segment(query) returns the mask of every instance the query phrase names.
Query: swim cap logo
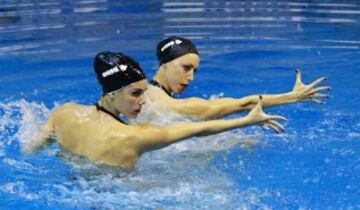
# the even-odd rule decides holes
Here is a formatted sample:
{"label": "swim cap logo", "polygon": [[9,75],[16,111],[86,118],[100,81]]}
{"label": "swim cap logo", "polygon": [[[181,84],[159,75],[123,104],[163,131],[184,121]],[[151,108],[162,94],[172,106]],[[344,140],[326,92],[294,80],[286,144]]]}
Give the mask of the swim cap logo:
{"label": "swim cap logo", "polygon": [[127,65],[120,65],[120,70],[122,71],[126,71],[127,69]]}
{"label": "swim cap logo", "polygon": [[118,72],[119,72],[119,68],[116,66],[102,73],[102,77],[105,78]]}
{"label": "swim cap logo", "polygon": [[177,39],[175,41],[171,41],[164,45],[161,49],[162,52],[169,47],[174,45],[175,44],[179,45],[180,43],[181,45],[182,41]]}
{"label": "swim cap logo", "polygon": [[114,74],[120,71],[121,70],[123,72],[127,70],[128,66],[126,65],[121,64],[123,65],[113,67],[113,68],[106,71],[102,73],[102,77],[104,78]]}

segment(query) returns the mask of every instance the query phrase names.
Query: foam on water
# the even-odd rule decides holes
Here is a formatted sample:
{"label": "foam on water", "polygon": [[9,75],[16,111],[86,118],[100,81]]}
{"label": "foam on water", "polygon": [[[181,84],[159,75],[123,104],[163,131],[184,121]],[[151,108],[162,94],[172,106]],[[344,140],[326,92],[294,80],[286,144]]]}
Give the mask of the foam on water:
{"label": "foam on water", "polygon": [[29,102],[25,100],[16,101],[7,103],[0,103],[1,115],[0,124],[0,128],[2,143],[9,145],[16,139],[18,140],[23,151],[31,141],[35,138],[37,133],[49,115],[50,111],[44,104],[38,104],[34,102]]}

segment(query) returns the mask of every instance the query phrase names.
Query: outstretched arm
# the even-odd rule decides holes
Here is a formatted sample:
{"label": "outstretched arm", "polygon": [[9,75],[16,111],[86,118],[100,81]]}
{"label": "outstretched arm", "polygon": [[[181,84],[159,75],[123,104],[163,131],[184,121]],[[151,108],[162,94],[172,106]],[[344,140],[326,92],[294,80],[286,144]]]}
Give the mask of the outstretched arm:
{"label": "outstretched arm", "polygon": [[[258,99],[258,95],[252,95],[238,99],[230,98],[207,100],[199,98],[177,99],[173,99],[169,101],[169,105],[178,112],[187,115],[204,119],[214,119],[228,115],[233,113],[252,109],[257,103]],[[267,107],[303,101],[311,101],[320,104],[324,104],[320,99],[329,97],[329,95],[320,93],[320,91],[328,90],[332,89],[328,86],[317,86],[328,78],[322,77],[307,85],[302,82],[301,76],[301,72],[298,68],[296,71],[296,81],[292,91],[281,94],[263,94],[263,106]]]}
{"label": "outstretched arm", "polygon": [[142,126],[138,126],[133,130],[134,136],[132,141],[138,151],[142,153],[143,152],[149,151],[165,147],[173,143],[195,136],[197,137],[210,135],[220,133],[228,130],[242,127],[254,124],[266,124],[276,132],[284,131],[284,127],[275,120],[286,120],[285,117],[265,114],[262,109],[262,100],[260,99],[258,103],[246,117],[230,120],[217,120],[201,122],[175,124],[162,127],[150,125]]}

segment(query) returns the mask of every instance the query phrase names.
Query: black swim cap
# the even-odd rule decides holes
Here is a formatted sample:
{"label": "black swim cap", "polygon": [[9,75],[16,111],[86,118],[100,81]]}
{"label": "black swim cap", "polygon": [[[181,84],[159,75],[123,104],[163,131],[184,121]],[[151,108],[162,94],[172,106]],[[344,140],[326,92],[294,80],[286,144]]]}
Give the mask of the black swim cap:
{"label": "black swim cap", "polygon": [[161,65],[189,53],[194,53],[198,55],[200,55],[199,54],[194,44],[189,40],[181,37],[176,36],[172,36],[160,42],[157,47],[157,57]]}
{"label": "black swim cap", "polygon": [[94,69],[97,76],[98,82],[102,85],[103,95],[117,90],[130,84],[141,80],[146,79],[146,77],[142,69],[138,63],[131,58],[121,53],[117,52],[111,52],[107,51],[105,52],[101,52],[96,55],[94,61]]}

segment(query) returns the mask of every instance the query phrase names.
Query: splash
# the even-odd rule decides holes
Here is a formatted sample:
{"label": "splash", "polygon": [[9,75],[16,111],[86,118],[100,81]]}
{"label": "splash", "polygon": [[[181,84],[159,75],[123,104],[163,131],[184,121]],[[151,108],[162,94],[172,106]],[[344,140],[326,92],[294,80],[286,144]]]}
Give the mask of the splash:
{"label": "splash", "polygon": [[16,139],[19,144],[22,151],[26,149],[29,144],[36,136],[41,127],[49,116],[50,111],[43,103],[29,102],[23,99],[22,100],[5,103],[0,103],[0,139],[1,137],[0,146],[0,155],[5,153],[4,148],[5,145],[11,145]]}
{"label": "splash", "polygon": [[166,125],[178,122],[191,122],[191,119],[175,112],[169,111],[164,110],[157,102],[149,101],[146,102],[136,119],[130,119],[131,124],[138,124],[149,123],[157,125]]}

